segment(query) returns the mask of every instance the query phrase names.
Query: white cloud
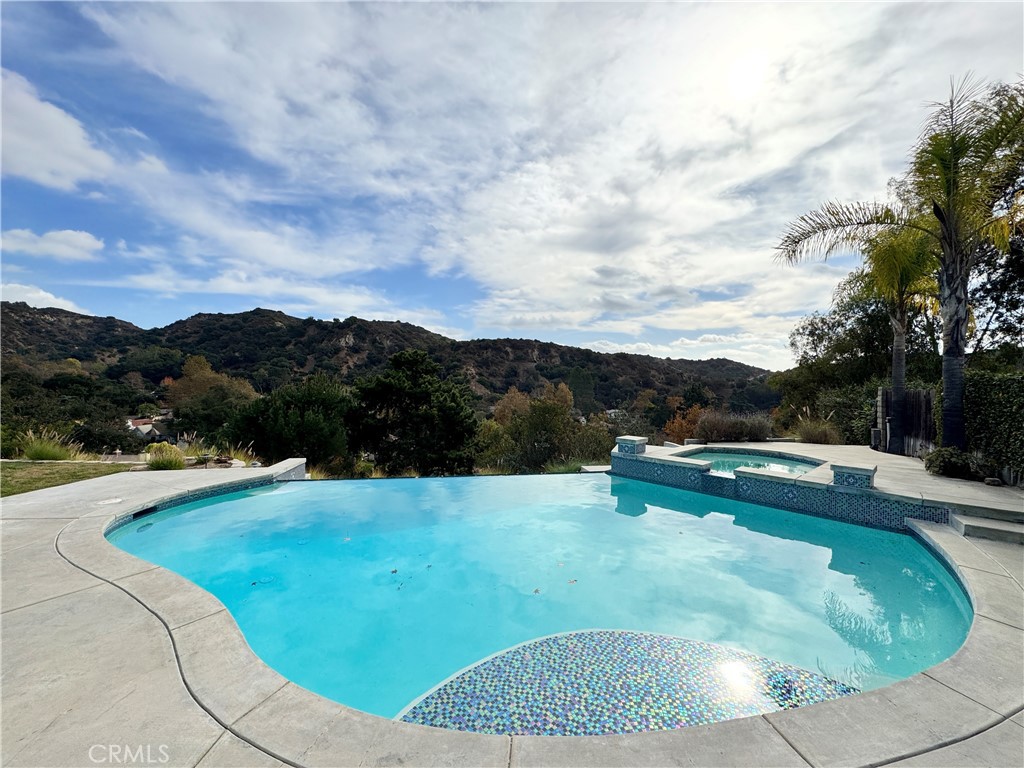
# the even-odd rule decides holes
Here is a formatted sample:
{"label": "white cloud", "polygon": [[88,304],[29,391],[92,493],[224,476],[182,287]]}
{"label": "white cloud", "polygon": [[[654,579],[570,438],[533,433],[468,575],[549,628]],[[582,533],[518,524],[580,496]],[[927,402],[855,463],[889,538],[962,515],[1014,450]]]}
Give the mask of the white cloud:
{"label": "white cloud", "polygon": [[[782,368],[790,363],[787,338],[798,314],[824,308],[849,263],[782,268],[772,262],[772,250],[788,221],[831,197],[853,200],[883,196],[888,178],[899,173],[925,114],[922,102],[943,97],[949,78],[973,69],[982,79],[1015,79],[1019,65],[1021,8],[988,4],[261,4],[85,4],[80,11],[109,37],[104,74],[128,68],[158,78],[206,117],[195,121],[233,146],[232,165],[160,144],[160,131],[114,130],[111,136],[131,143],[118,166],[92,145],[83,127],[18,79],[22,100],[78,133],[72,144],[104,158],[96,169],[57,176],[69,184],[104,177],[111,200],[129,199],[172,234],[165,252],[137,245],[129,252],[152,265],[172,252],[182,269],[175,290],[251,296],[304,312],[398,316],[436,328],[457,325],[448,306],[433,309],[403,295],[403,267],[441,279],[452,275],[470,279],[482,294],[464,307],[475,335],[586,333],[611,349],[643,345],[672,356],[741,355],[748,362]],[[388,292],[351,285],[361,274],[387,270]],[[125,285],[160,273],[143,271]]]}
{"label": "white cloud", "polygon": [[788,343],[776,335],[743,333],[731,340],[726,337],[720,343],[708,340],[695,342],[684,338],[662,344],[646,342],[623,343],[602,339],[582,343],[581,346],[600,352],[648,355],[662,358],[685,359],[698,359],[727,358],[770,370],[778,370],[787,366],[779,364],[788,356]]}
{"label": "white cloud", "polygon": [[73,190],[82,182],[104,179],[114,166],[114,161],[106,152],[96,148],[81,123],[62,109],[42,99],[35,88],[22,76],[4,68],[2,77],[3,93],[2,117],[3,121],[2,142],[3,174],[25,178],[41,185],[67,191]]}
{"label": "white cloud", "polygon": [[36,286],[13,283],[4,283],[0,289],[4,301],[17,302],[24,302],[34,307],[43,308],[59,308],[82,314],[94,314],[80,307],[71,301],[57,296]]}
{"label": "white cloud", "polygon": [[92,261],[98,259],[98,252],[103,250],[104,242],[87,232],[75,230],[57,230],[38,235],[27,229],[13,229],[2,232],[2,251],[6,253],[17,253],[52,258],[61,261]]}

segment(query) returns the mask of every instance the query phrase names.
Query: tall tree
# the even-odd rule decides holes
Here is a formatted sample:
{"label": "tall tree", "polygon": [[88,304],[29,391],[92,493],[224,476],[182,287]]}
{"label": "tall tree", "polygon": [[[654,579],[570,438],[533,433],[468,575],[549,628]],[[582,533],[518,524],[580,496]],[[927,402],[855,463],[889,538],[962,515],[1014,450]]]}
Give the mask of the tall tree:
{"label": "tall tree", "polygon": [[356,384],[357,397],[362,407],[353,420],[352,436],[359,448],[373,452],[378,464],[392,475],[410,469],[422,475],[449,475],[470,473],[473,468],[473,444],[477,429],[476,419],[470,404],[472,395],[464,383],[451,379],[440,379],[440,366],[420,350],[405,350],[390,358],[388,370],[381,374],[359,380]]}
{"label": "tall tree", "polygon": [[182,377],[170,383],[167,389],[167,399],[174,410],[174,426],[179,434],[193,432],[213,442],[222,441],[229,436],[229,424],[236,415],[257,397],[257,393],[247,381],[214,371],[205,357],[195,355],[187,357],[182,367]]}
{"label": "tall tree", "polygon": [[934,277],[937,264],[933,249],[934,242],[917,229],[881,232],[867,242],[864,254],[867,269],[864,273],[866,287],[881,298],[888,313],[893,335],[891,374],[892,400],[892,412],[888,436],[887,453],[903,453],[904,435],[906,372],[906,342],[913,309],[919,308],[935,295],[936,289]]}
{"label": "tall tree", "polygon": [[241,443],[251,442],[255,453],[273,463],[291,457],[305,457],[310,465],[335,465],[347,459],[347,435],[344,422],[354,404],[349,389],[338,380],[325,374],[316,374],[298,383],[288,384],[251,403],[234,418],[231,427],[234,439]]}
{"label": "tall tree", "polygon": [[958,86],[953,86],[948,101],[936,104],[915,147],[904,185],[905,194],[893,204],[831,202],[791,223],[777,248],[777,258],[794,264],[815,253],[826,257],[844,246],[858,246],[881,231],[918,230],[937,244],[940,311],[943,323],[943,443],[963,449],[966,444],[963,413],[964,373],[968,311],[968,288],[976,262],[987,248],[1008,249],[1014,211],[1003,202],[1014,198],[1024,186],[1024,83],[999,84],[986,93],[966,79]]}

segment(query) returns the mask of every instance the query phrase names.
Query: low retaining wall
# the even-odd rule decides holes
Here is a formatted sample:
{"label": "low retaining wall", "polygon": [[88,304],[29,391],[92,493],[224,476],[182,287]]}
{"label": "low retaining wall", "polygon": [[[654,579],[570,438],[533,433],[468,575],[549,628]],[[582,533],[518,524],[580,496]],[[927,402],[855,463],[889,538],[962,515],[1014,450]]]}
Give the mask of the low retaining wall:
{"label": "low retaining wall", "polygon": [[[710,473],[710,463],[669,454],[647,455],[645,438],[624,437],[611,454],[611,474],[617,476],[839,520],[883,529],[903,532],[907,530],[906,517],[945,525],[949,523],[950,509],[882,492],[872,488],[875,467],[831,464],[821,465],[830,471],[810,476],[795,476],[761,469],[738,468],[733,477]],[[779,451],[764,451],[766,455],[786,456]]]}

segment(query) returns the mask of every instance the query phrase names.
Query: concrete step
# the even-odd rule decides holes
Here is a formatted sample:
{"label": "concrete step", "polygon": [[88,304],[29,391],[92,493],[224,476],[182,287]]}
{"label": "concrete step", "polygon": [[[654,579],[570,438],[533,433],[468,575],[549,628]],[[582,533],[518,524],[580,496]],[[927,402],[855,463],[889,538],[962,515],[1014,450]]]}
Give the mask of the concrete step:
{"label": "concrete step", "polygon": [[1024,544],[1024,523],[970,516],[959,514],[952,514],[950,523],[963,536],[1011,542],[1020,544]]}
{"label": "concrete step", "polygon": [[1014,506],[999,508],[993,506],[983,507],[957,502],[952,503],[932,502],[939,506],[948,506],[958,515],[966,517],[1000,520],[1024,524],[1024,502],[1019,506]]}

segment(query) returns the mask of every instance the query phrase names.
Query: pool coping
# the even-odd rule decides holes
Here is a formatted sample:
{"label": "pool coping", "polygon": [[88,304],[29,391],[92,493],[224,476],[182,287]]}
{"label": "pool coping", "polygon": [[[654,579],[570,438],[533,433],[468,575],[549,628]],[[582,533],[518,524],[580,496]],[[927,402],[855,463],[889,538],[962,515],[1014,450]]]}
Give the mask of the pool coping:
{"label": "pool coping", "polygon": [[687,765],[883,765],[965,741],[1006,723],[1019,728],[1024,704],[1024,589],[1000,564],[947,525],[910,520],[911,532],[945,561],[964,586],[976,613],[965,644],[950,659],[895,685],[811,706],[672,731],[602,736],[497,736],[430,728],[366,714],[324,698],[290,682],[262,662],[249,647],[229,612],[212,594],[177,574],[139,559],[109,544],[103,533],[116,522],[156,506],[236,489],[241,486],[299,478],[305,463],[297,458],[260,471],[226,470],[193,473],[189,490],[153,491],[99,510],[102,501],[61,511],[66,523],[54,539],[57,553],[72,566],[128,594],[159,620],[173,647],[183,683],[196,703],[229,733],[282,763],[295,766],[396,764],[500,766]]}

